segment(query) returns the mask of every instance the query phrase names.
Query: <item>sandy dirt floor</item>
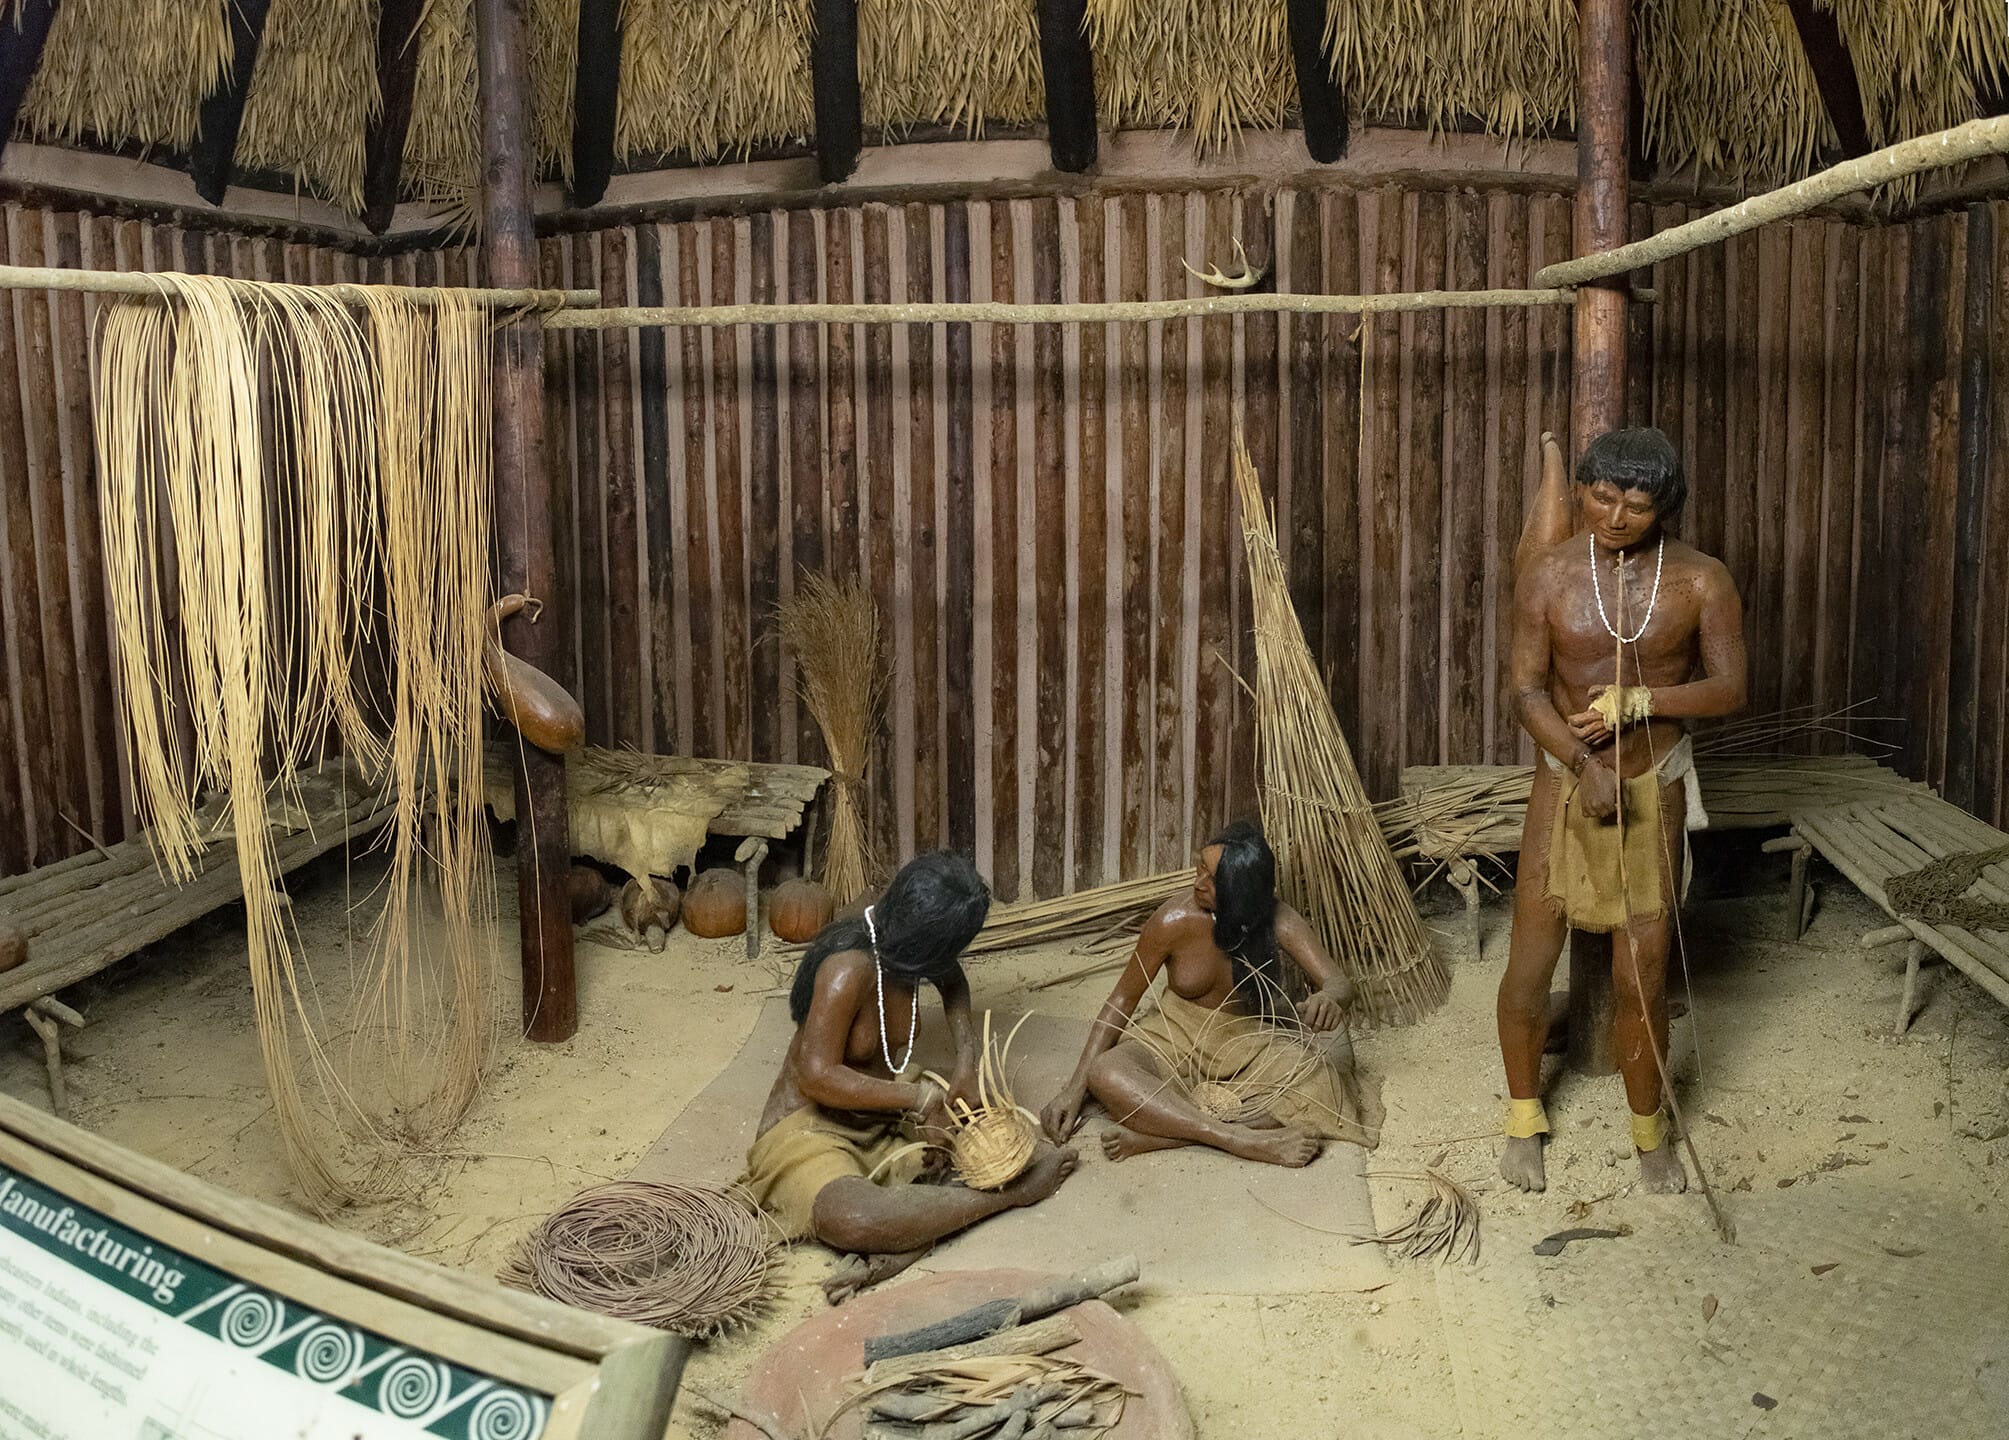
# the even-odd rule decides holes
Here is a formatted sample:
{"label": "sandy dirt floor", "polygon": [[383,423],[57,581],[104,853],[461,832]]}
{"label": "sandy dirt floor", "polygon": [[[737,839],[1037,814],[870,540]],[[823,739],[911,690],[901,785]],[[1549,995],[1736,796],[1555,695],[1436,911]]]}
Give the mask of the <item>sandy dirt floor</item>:
{"label": "sandy dirt floor", "polygon": [[[1455,979],[1449,1004],[1423,1024],[1359,1036],[1360,1063],[1382,1079],[1388,1122],[1371,1173],[1435,1164],[1473,1190],[1484,1212],[1485,1257],[1457,1272],[1402,1265],[1375,1291],[1264,1296],[1150,1292],[1123,1305],[1179,1374],[1202,1436],[1485,1437],[1496,1433],[1840,1435],[1909,1433],[1833,1400],[1818,1358],[1837,1325],[1875,1322],[1892,1289],[1852,1278],[1841,1233],[1861,1218],[1927,1332],[1902,1338],[1947,1357],[1950,1385],[2009,1435],[2009,1324],[1953,1280],[1911,1283],[1933,1256],[1985,1266],[2002,1234],[2009,1166],[2009,1014],[1944,966],[1928,967],[1923,1007],[1905,1038],[1891,1035],[1902,967],[1856,945],[1883,917],[1834,874],[1820,871],[1820,911],[1804,939],[1786,939],[1782,871],[1742,841],[1711,841],[1710,867],[1688,911],[1694,1010],[1675,1025],[1676,1071],[1696,1142],[1723,1202],[1752,1237],[1735,1249],[1718,1243],[1702,1199],[1636,1195],[1619,1082],[1563,1076],[1551,1092],[1550,1192],[1522,1197],[1496,1180],[1501,1078],[1491,1015],[1509,927],[1503,900],[1482,910],[1483,952],[1476,954],[1464,914],[1440,908],[1429,919]],[[788,972],[781,958],[746,959],[742,940],[702,942],[679,932],[663,954],[585,939],[579,949],[581,1032],[558,1047],[505,1043],[477,1112],[436,1157],[417,1201],[346,1217],[353,1229],[439,1262],[492,1274],[519,1235],[584,1184],[621,1176],[731,1060]],[[239,912],[231,909],[66,994],[91,1023],[68,1041],[73,1120],[209,1180],[275,1203],[295,1204],[258,1062]],[[721,1426],[695,1391],[731,1394],[761,1348],[818,1307],[827,1258],[811,1248],[786,1255],[770,1315],[732,1338],[698,1347],[671,1434],[708,1438]],[[1587,1427],[1535,1402],[1558,1347],[1591,1366],[1734,1406],[1661,1423],[1606,1406],[1611,1425]],[[370,874],[335,857],[294,879],[295,911],[334,1017]],[[1084,963],[1059,946],[974,963],[977,1003]],[[39,1048],[24,1023],[0,1018],[0,1089],[46,1106]],[[1526,1241],[1572,1225],[1629,1232],[1536,1263]],[[1041,991],[1041,1010],[1087,1017],[1107,989],[1102,976]],[[1376,1178],[1376,1216],[1387,1225],[1419,1199],[1413,1184]],[[514,1013],[513,883],[504,869],[504,1003]],[[1889,1350],[1864,1354],[1853,1372],[1930,1373]],[[1778,1351],[1769,1338],[1833,1312],[1796,1350]],[[1171,1153],[1126,1163],[1174,1167],[1191,1162]],[[1307,1248],[1347,1243],[1306,1231]]]}

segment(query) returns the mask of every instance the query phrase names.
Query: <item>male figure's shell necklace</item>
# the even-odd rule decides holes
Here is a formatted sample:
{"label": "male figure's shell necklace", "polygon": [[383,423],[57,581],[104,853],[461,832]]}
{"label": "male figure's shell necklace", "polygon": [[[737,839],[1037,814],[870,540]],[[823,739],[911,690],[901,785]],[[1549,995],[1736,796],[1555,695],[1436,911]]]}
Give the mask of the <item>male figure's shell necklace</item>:
{"label": "male figure's shell necklace", "polygon": [[[1657,600],[1664,560],[1665,536],[1664,531],[1658,545],[1654,582],[1644,616],[1637,630],[1630,636],[1623,636],[1612,623],[1605,610],[1596,568],[1596,540],[1594,532],[1589,537],[1591,549],[1591,569],[1594,592],[1601,621],[1609,634],[1623,644],[1636,644],[1650,623]],[[1621,556],[1616,558],[1615,564],[1623,564]]]}
{"label": "male figure's shell necklace", "polygon": [[874,957],[882,1057],[889,1071],[896,1077],[903,1073],[911,1062],[916,1042],[919,1004],[917,994],[910,1008],[910,1026],[905,1055],[896,1066],[891,1054],[888,1033],[886,1029],[883,965],[879,957],[876,927],[872,907],[868,906],[863,913]]}

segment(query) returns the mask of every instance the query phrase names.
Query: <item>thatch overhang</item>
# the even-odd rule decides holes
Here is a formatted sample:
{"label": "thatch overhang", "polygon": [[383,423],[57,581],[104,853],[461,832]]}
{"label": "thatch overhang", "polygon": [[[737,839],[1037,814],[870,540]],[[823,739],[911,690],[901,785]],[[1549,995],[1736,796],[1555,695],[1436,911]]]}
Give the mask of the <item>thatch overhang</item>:
{"label": "thatch overhang", "polygon": [[[1637,0],[1634,12],[1640,163],[1653,171],[1763,188],[1806,174],[1866,140],[1879,146],[2001,110],[2009,93],[2009,11],[2001,0]],[[1577,6],[1570,0],[1314,0],[1325,12],[1322,55],[1356,122],[1484,132],[1510,140],[1567,134],[1574,123]],[[816,129],[810,71],[817,0],[624,0],[613,163],[620,171],[735,160],[807,146]],[[1101,127],[1183,130],[1201,154],[1231,150],[1246,131],[1291,125],[1298,103],[1285,0],[1082,0]],[[203,99],[229,80],[233,47],[225,0],[63,0],[12,132],[38,142],[183,154],[195,143]],[[860,102],[866,131],[889,140],[916,133],[1023,133],[1045,119],[1037,0],[855,0]],[[367,140],[379,113],[379,0],[272,0],[235,157],[237,171],[277,177],[352,214],[362,211]],[[477,179],[471,0],[423,0],[414,35],[417,80],[399,187],[402,198],[462,208]],[[540,166],[548,178],[570,180],[581,0],[529,0],[533,118]],[[0,0],[15,21],[34,0]]]}

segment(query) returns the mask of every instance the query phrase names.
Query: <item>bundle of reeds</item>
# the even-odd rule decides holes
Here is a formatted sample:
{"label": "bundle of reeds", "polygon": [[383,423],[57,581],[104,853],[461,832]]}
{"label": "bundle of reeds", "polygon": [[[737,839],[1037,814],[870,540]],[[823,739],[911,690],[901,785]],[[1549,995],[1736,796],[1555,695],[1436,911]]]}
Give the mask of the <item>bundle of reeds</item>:
{"label": "bundle of reeds", "polygon": [[[362,319],[322,290],[163,274],[171,298],[108,306],[98,338],[95,406],[105,552],[137,811],[170,879],[190,879],[210,838],[196,802],[204,791],[225,792],[243,885],[251,976],[261,1049],[286,1151],[310,1198],[322,1203],[378,1197],[399,1188],[390,1135],[422,1139],[456,1120],[475,1093],[493,1018],[487,975],[492,898],[481,804],[481,646],[488,584],[490,315],[449,293],[417,305],[407,293],[372,290]],[[392,872],[367,974],[350,1074],[367,1076],[378,1109],[374,1119],[317,1037],[287,922],[269,821],[325,751],[332,731],[355,762],[380,778],[394,804]],[[357,650],[381,622],[389,647],[392,687],[387,733],[376,730]],[[436,867],[445,943],[415,948],[421,867]],[[183,755],[168,695],[183,695],[195,750]],[[170,563],[181,604],[172,618],[160,601]],[[340,1155],[348,1140],[366,1147],[360,1167]],[[323,1104],[310,1105],[301,1081],[318,1086]]]}
{"label": "bundle of reeds", "polygon": [[[91,137],[115,138],[185,152],[196,137],[202,99],[226,83],[234,50],[227,9],[211,0],[67,0],[55,13],[39,66],[35,68],[19,117],[23,131],[33,139],[75,142]],[[0,24],[16,29],[21,5],[0,2]]]}
{"label": "bundle of reeds", "polygon": [[1029,1016],[1022,1016],[1000,1046],[994,1042],[991,1014],[985,1011],[978,1075],[978,1104],[974,1107],[960,1100],[951,1103],[952,1132],[948,1151],[957,1176],[970,1189],[998,1190],[1022,1174],[1035,1152],[1040,1127],[1038,1117],[1016,1103],[1006,1077],[1006,1065],[1012,1041]]}
{"label": "bundle of reeds", "polygon": [[305,188],[356,214],[361,210],[367,131],[377,108],[376,63],[378,6],[370,0],[272,0],[244,111],[236,162],[243,168],[298,175]]}
{"label": "bundle of reeds", "polygon": [[616,153],[624,157],[680,154],[701,161],[745,153],[756,146],[810,133],[814,121],[809,53],[813,16],[811,0],[629,0],[623,6],[623,50],[616,125]]}
{"label": "bundle of reeds", "polygon": [[1493,134],[1518,138],[1572,121],[1577,70],[1577,22],[1575,0],[1499,0],[1480,6],[1445,0],[1393,6],[1382,0],[1329,0],[1323,48],[1331,58],[1333,74],[1353,106],[1363,113],[1411,116],[1433,130],[1448,131],[1474,116]]}
{"label": "bundle of reeds", "polygon": [[1036,0],[860,0],[858,7],[858,51],[864,125],[896,132],[918,123],[958,126],[973,134],[986,123],[1025,124],[1045,118]]}
{"label": "bundle of reeds", "polygon": [[1197,152],[1208,155],[1230,147],[1243,127],[1278,127],[1296,100],[1284,6],[1244,0],[1222,3],[1164,3],[1160,0],[1086,0],[1085,21],[1094,63],[1098,112],[1104,123],[1117,127],[1182,129],[1190,132]]}
{"label": "bundle of reeds", "polygon": [[965,953],[982,953],[1018,949],[1086,935],[1102,938],[1117,937],[1138,927],[1159,905],[1193,883],[1193,869],[1187,868],[1086,889],[1051,898],[992,907],[981,930]]}
{"label": "bundle of reeds", "polygon": [[1450,979],[1418,919],[1407,884],[1385,841],[1294,610],[1268,504],[1238,427],[1233,460],[1253,606],[1257,667],[1255,689],[1260,805],[1266,837],[1276,856],[1280,894],[1303,913],[1354,981],[1367,1016],[1387,1024],[1413,1020],[1442,1002]]}
{"label": "bundle of reeds", "polygon": [[480,139],[476,57],[472,0],[426,0],[411,44],[417,52],[413,111],[405,143],[402,188],[409,198],[438,210],[441,223],[465,232],[477,231],[480,211]]}
{"label": "bundle of reeds", "polygon": [[823,734],[833,781],[829,791],[829,838],[825,850],[823,882],[840,909],[863,894],[873,864],[859,807],[886,678],[880,663],[879,617],[869,589],[860,581],[840,582],[825,574],[805,572],[793,596],[777,609],[779,640],[794,655],[799,690]]}

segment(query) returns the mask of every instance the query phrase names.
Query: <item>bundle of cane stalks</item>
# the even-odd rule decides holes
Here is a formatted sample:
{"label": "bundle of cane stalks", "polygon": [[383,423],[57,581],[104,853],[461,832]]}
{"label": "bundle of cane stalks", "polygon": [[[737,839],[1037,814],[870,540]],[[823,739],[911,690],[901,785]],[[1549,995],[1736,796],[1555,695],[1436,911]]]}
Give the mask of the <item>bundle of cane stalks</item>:
{"label": "bundle of cane stalks", "polygon": [[829,840],[825,853],[823,881],[837,907],[848,905],[864,892],[872,862],[859,806],[886,677],[880,666],[879,615],[869,590],[860,582],[841,582],[819,573],[804,573],[796,591],[777,611],[779,638],[795,659],[799,692],[822,730],[832,775]]}
{"label": "bundle of cane stalks", "polygon": [[974,1107],[959,1099],[951,1104],[950,1158],[958,1179],[972,1189],[995,1191],[1022,1175],[1036,1150],[1039,1128],[1038,1118],[1016,1102],[1006,1080],[1006,1063],[1011,1043],[1029,1016],[1021,1017],[1001,1045],[995,1045],[990,1011],[985,1011],[982,1048],[978,1073],[978,1104]]}

